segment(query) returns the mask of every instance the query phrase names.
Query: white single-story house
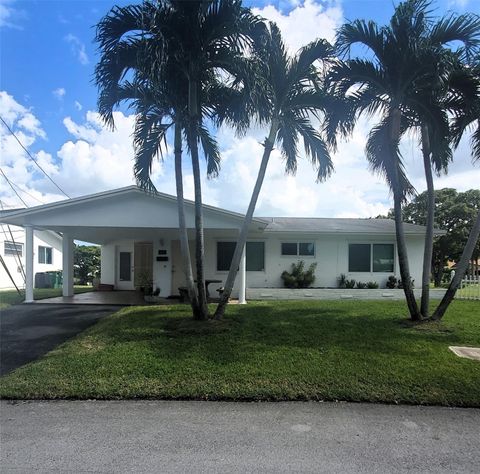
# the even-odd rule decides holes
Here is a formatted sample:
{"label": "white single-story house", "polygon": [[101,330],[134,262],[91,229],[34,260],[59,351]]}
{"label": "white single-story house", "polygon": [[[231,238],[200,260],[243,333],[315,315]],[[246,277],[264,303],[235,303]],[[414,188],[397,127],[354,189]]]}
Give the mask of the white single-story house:
{"label": "white single-story house", "polygon": [[[0,236],[0,252],[4,263],[0,267],[0,290],[11,289],[15,287],[24,288],[25,284],[24,274],[26,261],[25,254],[25,230],[21,227],[10,225],[2,224]],[[62,269],[62,237],[59,233],[39,229],[34,231],[33,240],[33,274],[52,271],[58,271]]]}
{"label": "white single-story house", "polygon": [[[48,230],[63,234],[63,296],[73,296],[73,239],[101,244],[101,283],[111,285],[118,290],[133,290],[139,283],[139,276],[152,278],[154,287],[160,288],[160,295],[166,297],[180,293],[178,288],[184,286],[178,230],[177,202],[175,197],[167,194],[148,194],[134,186],[122,188],[21,210],[0,213],[0,221],[26,228],[26,244],[27,300],[34,298],[31,288],[34,269],[34,230]],[[377,281],[382,287],[390,275],[399,276],[395,238],[394,221],[387,219],[365,219],[274,217],[263,218],[257,217],[252,222],[233,295],[244,301],[247,288],[282,288],[281,273],[300,260],[304,260],[307,265],[317,262],[315,287],[337,287],[340,273],[361,282]],[[209,289],[211,294],[225,282],[235,243],[244,215],[204,204],[206,279],[215,281]],[[405,223],[405,230],[412,278],[420,283],[422,268],[424,227]],[[186,218],[193,261],[194,257],[194,203],[186,200]]]}

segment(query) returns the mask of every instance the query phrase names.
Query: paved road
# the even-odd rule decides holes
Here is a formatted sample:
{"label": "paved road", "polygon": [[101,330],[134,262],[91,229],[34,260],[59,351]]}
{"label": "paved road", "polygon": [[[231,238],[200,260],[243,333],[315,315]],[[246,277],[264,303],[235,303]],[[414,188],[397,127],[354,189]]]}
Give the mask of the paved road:
{"label": "paved road", "polygon": [[3,473],[33,472],[46,473],[326,473],[478,473],[480,464],[480,410],[355,404],[309,403],[245,403],[129,401],[125,402],[61,402],[1,402],[1,464]]}
{"label": "paved road", "polygon": [[0,375],[3,375],[18,367],[38,358],[99,320],[101,318],[119,309],[119,306],[42,304],[20,304],[0,311]]}

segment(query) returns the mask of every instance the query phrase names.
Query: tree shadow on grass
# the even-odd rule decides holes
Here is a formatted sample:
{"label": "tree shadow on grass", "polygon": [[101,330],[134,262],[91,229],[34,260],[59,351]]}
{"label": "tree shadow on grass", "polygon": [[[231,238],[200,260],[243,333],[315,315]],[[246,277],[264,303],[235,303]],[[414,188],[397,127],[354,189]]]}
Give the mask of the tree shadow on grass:
{"label": "tree shadow on grass", "polygon": [[331,351],[360,354],[364,357],[376,354],[410,356],[414,352],[416,357],[429,354],[433,346],[457,344],[460,338],[454,332],[438,330],[433,331],[419,330],[405,326],[405,320],[389,314],[380,315],[375,311],[369,311],[368,305],[352,314],[352,305],[319,305],[288,302],[281,304],[264,304],[232,307],[224,321],[193,322],[187,310],[175,307],[158,309],[148,308],[131,314],[117,315],[110,321],[106,321],[101,333],[105,345],[135,342],[141,343],[157,357],[170,361],[180,362],[185,359],[197,358],[202,361],[216,365],[226,365],[240,362],[249,363],[269,354],[288,354],[291,350],[308,352],[315,351],[325,354]]}

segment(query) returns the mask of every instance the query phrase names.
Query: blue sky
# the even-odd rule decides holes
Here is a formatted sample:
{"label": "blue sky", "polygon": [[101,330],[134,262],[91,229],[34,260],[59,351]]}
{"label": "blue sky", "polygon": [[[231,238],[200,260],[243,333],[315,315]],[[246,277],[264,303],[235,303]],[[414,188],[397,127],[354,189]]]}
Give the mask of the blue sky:
{"label": "blue sky", "polygon": [[[0,90],[12,97],[15,103],[21,105],[23,114],[30,113],[38,120],[42,133],[35,133],[28,129],[24,131],[30,152],[44,154],[51,162],[52,167],[57,166],[58,179],[62,179],[62,160],[66,160],[69,141],[75,145],[72,152],[79,153],[79,141],[86,141],[91,146],[89,154],[94,146],[114,147],[116,142],[98,134],[94,136],[89,130],[98,126],[91,117],[87,117],[87,111],[95,112],[97,91],[92,81],[94,68],[98,57],[94,45],[95,24],[115,4],[127,4],[132,2],[85,0],[53,1],[47,0],[0,0],[0,41],[1,45],[0,66]],[[342,0],[330,2],[303,0],[281,0],[277,1],[257,0],[244,3],[283,21],[280,26],[294,47],[304,35],[302,13],[307,20],[308,10],[318,13],[318,18],[328,17],[327,28],[332,28],[344,19],[367,18],[382,23],[386,22],[392,13],[394,2],[387,0]],[[434,3],[440,15],[449,10],[458,12],[469,11],[480,13],[480,0],[440,0]],[[389,197],[384,186],[372,195],[366,194],[363,199],[367,202],[379,202],[368,211],[373,213],[389,206]],[[39,180],[36,187],[34,181],[39,176],[33,175],[30,181],[25,180],[21,185],[40,194],[44,201],[58,198]],[[233,145],[236,151],[230,154],[236,156],[245,142],[236,141],[227,131],[221,134],[222,144],[228,158]],[[218,204],[221,188],[207,183],[207,187],[214,187],[205,194],[214,204]],[[171,168],[167,165],[159,171],[159,179],[168,183]],[[272,204],[264,206],[264,213],[278,213],[283,209]],[[74,174],[70,169],[69,177],[64,177],[66,187]],[[11,179],[20,173],[12,168],[10,172]],[[18,115],[12,125],[20,130]],[[315,32],[311,31],[304,37],[313,39]],[[238,211],[245,200],[239,197]],[[329,211],[319,206],[314,212]],[[316,189],[314,183],[308,183],[308,189]],[[72,194],[79,194],[81,189],[73,189]],[[76,157],[68,156],[72,162]],[[28,141],[28,131],[32,139]],[[224,184],[230,182],[225,177]],[[299,188],[297,195],[302,196]],[[8,170],[9,163],[4,163]]]}

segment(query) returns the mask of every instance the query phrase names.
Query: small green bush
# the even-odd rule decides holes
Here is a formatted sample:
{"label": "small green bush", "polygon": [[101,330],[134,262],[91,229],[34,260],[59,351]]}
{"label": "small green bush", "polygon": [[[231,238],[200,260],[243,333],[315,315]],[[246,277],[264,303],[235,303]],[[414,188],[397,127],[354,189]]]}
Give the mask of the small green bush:
{"label": "small green bush", "polygon": [[392,275],[388,277],[388,279],[386,283],[386,287],[390,289],[392,289],[396,288],[397,284],[397,280],[395,276],[393,275]]}
{"label": "small green bush", "polygon": [[346,283],[347,279],[345,274],[342,273],[338,278],[338,287],[341,288],[346,288]]}
{"label": "small green bush", "polygon": [[370,281],[366,283],[366,288],[369,289],[377,289],[379,288],[379,284],[377,282],[373,281]]}
{"label": "small green bush", "polygon": [[355,288],[356,282],[356,280],[354,279],[348,280],[348,278],[345,282],[345,288],[350,289],[351,289]]}
{"label": "small green bush", "polygon": [[314,274],[317,264],[316,262],[312,263],[306,271],[305,268],[305,262],[301,260],[297,263],[292,264],[291,272],[285,271],[280,275],[282,279],[286,288],[306,288],[310,286],[314,283],[315,279],[315,274]]}
{"label": "small green bush", "polygon": [[358,283],[357,281],[356,288],[359,289],[365,289],[367,286],[367,284],[359,281]]}

